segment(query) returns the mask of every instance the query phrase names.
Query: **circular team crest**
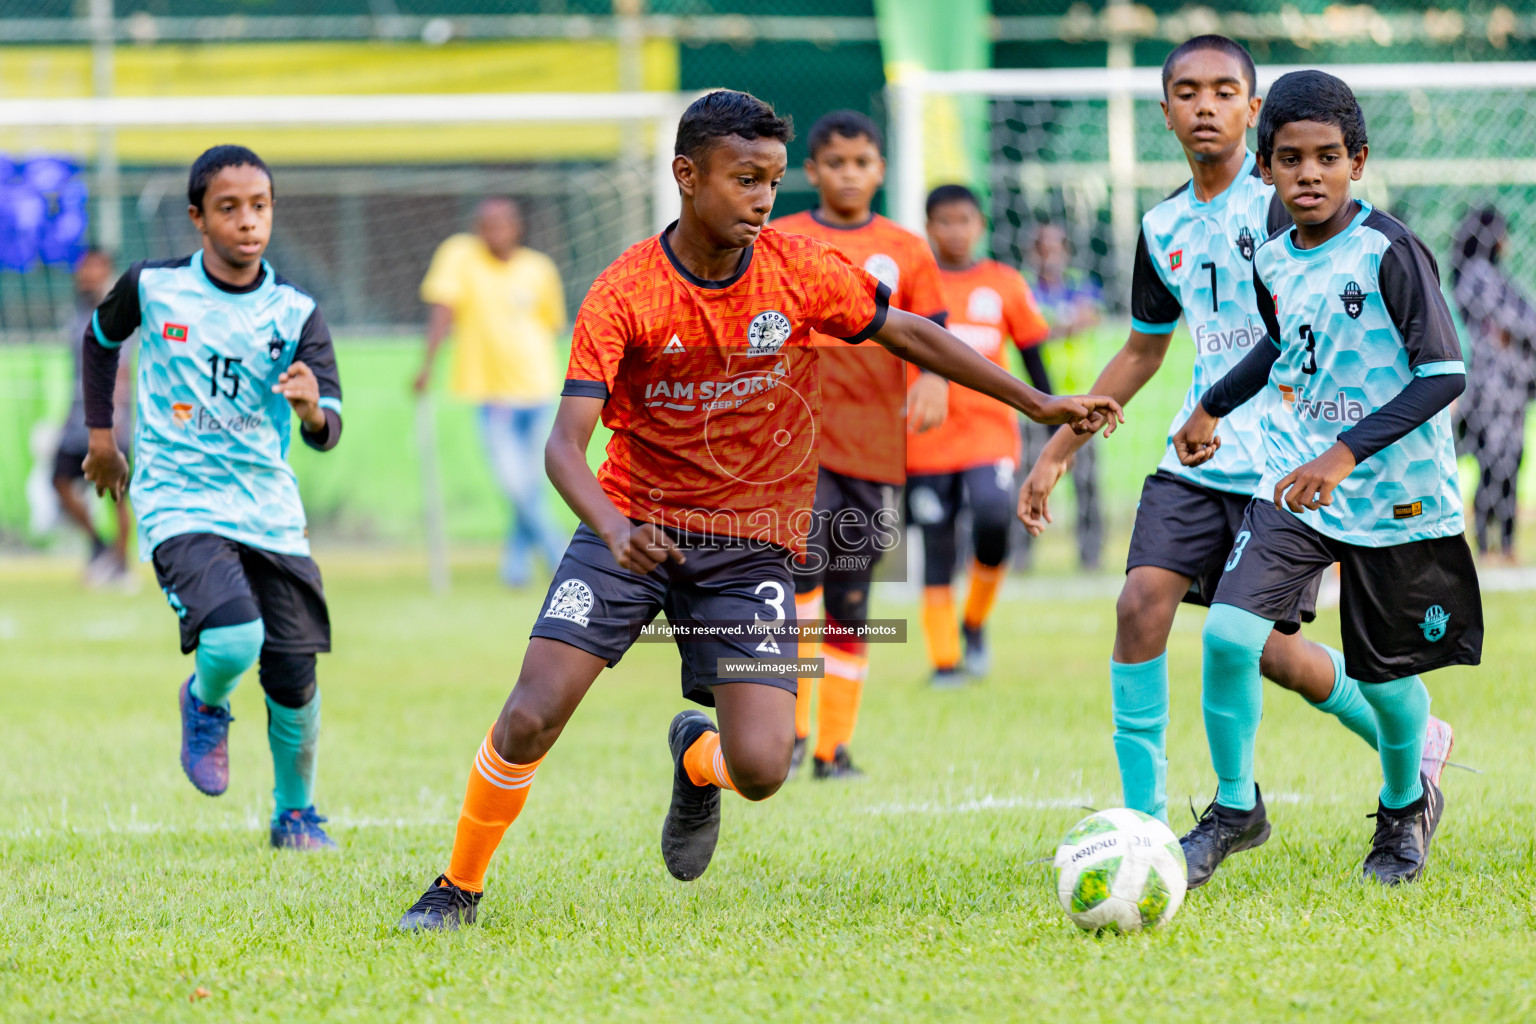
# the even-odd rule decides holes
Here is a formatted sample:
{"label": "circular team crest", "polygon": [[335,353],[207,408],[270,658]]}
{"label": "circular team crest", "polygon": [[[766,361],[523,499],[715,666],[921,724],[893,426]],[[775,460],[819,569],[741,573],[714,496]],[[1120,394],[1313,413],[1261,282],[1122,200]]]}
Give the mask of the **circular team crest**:
{"label": "circular team crest", "polygon": [[884,254],[876,254],[871,256],[865,261],[863,269],[873,276],[894,293],[897,289],[900,275],[899,266],[893,258]]}
{"label": "circular team crest", "polygon": [[560,583],[551,597],[544,617],[574,622],[584,627],[589,626],[589,616],[594,604],[594,596],[590,587],[583,581],[572,578]]}
{"label": "circular team crest", "polygon": [[747,334],[749,345],[748,355],[762,355],[776,353],[789,338],[792,332],[792,325],[786,316],[774,309],[758,314],[750,323]]}
{"label": "circular team crest", "polygon": [[979,324],[996,324],[1001,322],[1003,309],[1003,300],[999,293],[990,287],[983,286],[975,288],[971,293],[967,303],[967,321]]}

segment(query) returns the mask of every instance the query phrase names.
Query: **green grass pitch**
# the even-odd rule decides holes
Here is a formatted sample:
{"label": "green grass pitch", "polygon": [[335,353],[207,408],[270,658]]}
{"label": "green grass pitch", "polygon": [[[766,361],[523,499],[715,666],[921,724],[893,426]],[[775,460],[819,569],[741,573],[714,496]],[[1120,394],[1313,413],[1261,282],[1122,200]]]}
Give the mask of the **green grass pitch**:
{"label": "green grass pitch", "polygon": [[[927,692],[921,645],[877,647],[856,749],[870,779],[845,787],[798,779],[760,806],[727,797],[721,846],[707,877],[687,886],[666,875],[656,844],[670,786],[665,727],[682,703],[672,648],[642,645],[601,680],[542,769],[525,813],[493,862],[480,926],[456,935],[402,937],[393,923],[445,863],[462,788],[476,746],[515,676],[539,593],[511,595],[495,586],[489,562],[463,567],[451,597],[429,597],[418,565],[324,550],[337,652],[320,662],[325,715],[319,802],[343,848],[337,856],[278,855],[265,847],[270,781],[261,697],[253,672],[234,695],[231,791],[216,801],[198,795],[180,775],[174,694],[190,663],[176,653],[174,619],[151,584],[134,596],[82,593],[62,562],[0,565],[0,1021],[938,1020],[951,1021],[1516,1021],[1536,1016],[1534,711],[1528,669],[1536,660],[1536,595],[1489,593],[1485,666],[1432,675],[1435,711],[1457,727],[1456,758],[1483,773],[1446,772],[1447,811],[1423,882],[1389,892],[1359,882],[1379,772],[1372,752],[1338,725],[1270,686],[1258,762],[1276,832],[1266,848],[1237,856],[1160,934],[1097,938],[1077,932],[1057,906],[1043,858],[1087,807],[1118,803],[1105,681],[1114,599],[1053,595],[1050,579],[1016,580],[994,617],[995,671],[988,683],[960,692]],[[1186,610],[1175,629],[1170,791],[1176,832],[1213,789],[1198,704],[1199,610]],[[1325,612],[1311,635],[1337,641],[1337,615]],[[915,611],[877,595],[877,614]]]}

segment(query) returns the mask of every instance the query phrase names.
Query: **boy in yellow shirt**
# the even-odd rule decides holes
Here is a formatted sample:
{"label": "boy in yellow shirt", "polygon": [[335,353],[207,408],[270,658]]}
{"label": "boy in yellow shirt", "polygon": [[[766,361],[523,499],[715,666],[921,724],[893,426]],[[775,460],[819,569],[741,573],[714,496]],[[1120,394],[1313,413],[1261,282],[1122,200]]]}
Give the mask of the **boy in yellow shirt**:
{"label": "boy in yellow shirt", "polygon": [[523,227],[520,209],[509,199],[486,199],[477,207],[475,232],[452,235],[438,247],[421,287],[421,298],[430,305],[425,363],[414,384],[418,394],[429,388],[436,352],[451,332],[458,344],[450,384],[453,395],[478,404],[482,437],[493,472],[512,506],[513,518],[501,565],[500,578],[511,587],[528,583],[530,549],[538,548],[551,572],[564,551],[564,535],[555,528],[545,504],[542,449],[559,384],[556,341],[568,323],[559,273],[550,257],[522,245]]}

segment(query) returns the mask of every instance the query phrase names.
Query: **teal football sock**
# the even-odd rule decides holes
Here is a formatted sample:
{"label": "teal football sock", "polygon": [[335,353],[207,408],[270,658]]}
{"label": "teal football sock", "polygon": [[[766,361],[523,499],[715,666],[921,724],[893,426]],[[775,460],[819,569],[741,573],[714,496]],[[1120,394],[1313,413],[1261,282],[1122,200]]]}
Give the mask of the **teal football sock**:
{"label": "teal football sock", "polygon": [[1381,804],[1391,809],[1400,809],[1418,800],[1423,793],[1420,777],[1420,763],[1430,707],[1430,697],[1419,676],[1413,676],[1389,682],[1361,685],[1361,692],[1377,713],[1380,724],[1379,750],[1385,782],[1380,795]]}
{"label": "teal football sock", "polygon": [[1262,684],[1259,667],[1264,646],[1274,622],[1230,605],[1216,604],[1210,609],[1203,632],[1202,702],[1209,749],[1218,781],[1217,802],[1225,807],[1246,811],[1255,808],[1256,796],[1253,766],[1254,748],[1262,707]]}
{"label": "teal football sock", "polygon": [[264,640],[264,623],[259,618],[250,622],[201,630],[195,656],[195,674],[191,687],[191,695],[202,704],[218,707],[226,706],[228,698],[242,676],[258,659]]}
{"label": "teal football sock", "polygon": [[320,728],[320,697],[318,691],[308,703],[298,708],[289,708],[274,702],[269,695],[266,700],[269,715],[268,738],[273,760],[274,780],[275,817],[287,811],[303,809],[312,806],[317,768],[318,743]]}
{"label": "teal football sock", "polygon": [[1324,701],[1312,705],[1320,711],[1334,715],[1340,722],[1365,741],[1375,750],[1378,746],[1378,719],[1375,711],[1362,695],[1360,685],[1346,673],[1343,653],[1337,650],[1323,646],[1333,663],[1335,675],[1333,689]]}
{"label": "teal football sock", "polygon": [[1169,689],[1166,652],[1156,658],[1142,663],[1127,664],[1110,660],[1115,749],[1121,778],[1124,805],[1166,821],[1166,729],[1169,719]]}

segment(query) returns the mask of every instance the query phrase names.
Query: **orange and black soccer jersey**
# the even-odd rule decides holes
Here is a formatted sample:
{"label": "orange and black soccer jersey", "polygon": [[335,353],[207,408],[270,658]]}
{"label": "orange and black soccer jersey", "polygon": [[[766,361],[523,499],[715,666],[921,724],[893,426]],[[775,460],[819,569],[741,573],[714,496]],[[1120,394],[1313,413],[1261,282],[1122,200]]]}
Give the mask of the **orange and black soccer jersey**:
{"label": "orange and black soccer jersey", "polygon": [[[1050,331],[1025,281],[1017,271],[995,261],[984,260],[963,271],[940,270],[948,311],[948,329],[999,366],[1007,368],[1006,338],[1022,351],[1042,342]],[[959,385],[950,385],[947,420],[935,429],[907,436],[906,469],[913,475],[948,473],[1019,456],[1020,442],[1016,412],[997,400]]]}
{"label": "orange and black soccer jersey", "polygon": [[[904,481],[905,422],[902,414],[907,384],[905,363],[885,349],[849,349],[833,339],[821,337],[816,342],[827,350],[822,361],[823,426],[820,465],[843,475],[895,485]],[[809,210],[774,221],[780,232],[804,234],[831,244],[891,289],[891,306],[943,322],[945,307],[937,265],[925,241],[887,218],[875,215],[861,227],[845,228],[828,225]]]}
{"label": "orange and black soccer jersey", "polygon": [[812,329],[854,343],[873,336],[885,322],[889,290],[829,245],[765,227],[731,279],[699,280],[678,262],[662,234],[631,247],[594,282],[577,316],[564,395],[606,398],[601,420],[614,432],[598,477],[607,495],[624,515],[697,533],[722,534],[771,542],[798,552],[809,529],[816,478],[821,398],[819,352],[810,339]]}

